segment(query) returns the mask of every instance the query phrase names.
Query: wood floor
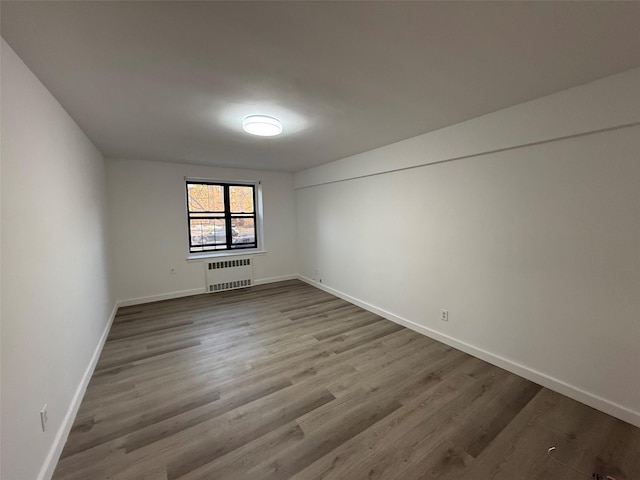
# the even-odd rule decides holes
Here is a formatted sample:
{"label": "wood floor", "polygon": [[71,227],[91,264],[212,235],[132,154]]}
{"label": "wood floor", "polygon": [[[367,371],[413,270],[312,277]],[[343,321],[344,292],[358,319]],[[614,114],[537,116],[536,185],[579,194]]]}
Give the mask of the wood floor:
{"label": "wood floor", "polygon": [[[618,479],[640,479],[640,430],[505,371],[386,320],[303,283],[290,281],[237,291],[172,300],[120,309],[53,478],[58,479],[98,480],[289,479],[445,479],[449,480],[520,479],[587,479],[594,471]],[[550,446],[557,446],[553,460],[546,452]]]}

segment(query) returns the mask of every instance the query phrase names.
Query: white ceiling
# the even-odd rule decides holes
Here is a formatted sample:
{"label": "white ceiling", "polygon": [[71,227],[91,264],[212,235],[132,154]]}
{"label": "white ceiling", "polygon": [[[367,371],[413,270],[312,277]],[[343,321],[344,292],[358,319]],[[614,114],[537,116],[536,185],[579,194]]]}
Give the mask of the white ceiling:
{"label": "white ceiling", "polygon": [[[640,65],[640,2],[149,2],[2,2],[1,34],[68,111],[105,156],[276,170],[296,171],[391,143]],[[254,113],[273,115],[283,120],[285,134],[274,138],[251,137],[241,131],[242,117]]]}

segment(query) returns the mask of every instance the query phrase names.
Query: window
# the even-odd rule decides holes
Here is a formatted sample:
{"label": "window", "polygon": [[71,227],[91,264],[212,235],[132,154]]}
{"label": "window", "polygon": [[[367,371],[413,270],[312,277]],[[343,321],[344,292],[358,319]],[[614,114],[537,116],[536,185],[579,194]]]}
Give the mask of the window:
{"label": "window", "polygon": [[217,182],[187,181],[187,208],[189,235],[189,253],[199,253],[213,251],[257,248],[257,244],[256,185],[252,184],[237,184]]}

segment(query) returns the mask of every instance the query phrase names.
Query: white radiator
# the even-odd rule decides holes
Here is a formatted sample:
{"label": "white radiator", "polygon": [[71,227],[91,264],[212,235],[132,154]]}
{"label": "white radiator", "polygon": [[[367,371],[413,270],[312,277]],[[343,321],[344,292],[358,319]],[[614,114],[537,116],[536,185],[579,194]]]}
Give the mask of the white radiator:
{"label": "white radiator", "polygon": [[205,261],[207,285],[206,283],[206,290],[210,293],[228,290],[248,287],[252,285],[253,281],[253,257],[238,257],[228,260]]}

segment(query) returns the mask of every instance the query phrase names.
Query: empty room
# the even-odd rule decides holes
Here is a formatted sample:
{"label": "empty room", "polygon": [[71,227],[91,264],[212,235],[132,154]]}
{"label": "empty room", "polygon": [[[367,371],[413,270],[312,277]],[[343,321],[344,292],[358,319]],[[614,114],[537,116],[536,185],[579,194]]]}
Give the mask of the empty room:
{"label": "empty room", "polygon": [[0,1],[0,110],[1,118],[0,476],[2,480],[640,480],[640,1],[198,1]]}

